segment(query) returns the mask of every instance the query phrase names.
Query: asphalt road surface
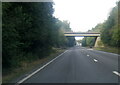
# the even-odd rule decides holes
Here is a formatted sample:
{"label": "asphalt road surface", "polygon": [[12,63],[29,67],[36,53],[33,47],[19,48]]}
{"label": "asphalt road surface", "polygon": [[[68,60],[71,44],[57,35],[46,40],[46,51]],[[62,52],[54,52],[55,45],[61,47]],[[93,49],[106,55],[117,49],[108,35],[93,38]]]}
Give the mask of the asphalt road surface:
{"label": "asphalt road surface", "polygon": [[120,74],[118,72],[118,57],[120,57],[116,54],[105,52],[94,50],[89,48],[85,48],[77,46],[74,47],[69,49],[63,54],[56,59],[51,63],[34,75],[22,83],[118,83],[118,78],[119,80]]}

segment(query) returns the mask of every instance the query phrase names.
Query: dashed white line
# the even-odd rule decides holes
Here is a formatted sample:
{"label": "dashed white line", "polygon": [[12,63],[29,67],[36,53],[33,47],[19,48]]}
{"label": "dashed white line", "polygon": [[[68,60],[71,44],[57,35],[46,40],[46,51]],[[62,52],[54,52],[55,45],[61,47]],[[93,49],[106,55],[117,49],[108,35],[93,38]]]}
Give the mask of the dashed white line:
{"label": "dashed white line", "polygon": [[120,76],[120,73],[116,72],[118,71],[113,71],[113,73],[119,76]]}
{"label": "dashed white line", "polygon": [[86,55],[89,56],[91,55]]}
{"label": "dashed white line", "polygon": [[98,62],[98,60],[96,59],[93,60],[96,62]]}
{"label": "dashed white line", "polygon": [[44,65],[40,68],[35,71],[26,77],[21,80],[17,82],[18,83],[14,85],[20,85],[18,84],[22,83],[28,79],[32,76],[37,73],[44,68],[55,60],[62,55],[68,51],[67,49],[66,51],[61,54],[55,58],[53,59],[49,62]]}

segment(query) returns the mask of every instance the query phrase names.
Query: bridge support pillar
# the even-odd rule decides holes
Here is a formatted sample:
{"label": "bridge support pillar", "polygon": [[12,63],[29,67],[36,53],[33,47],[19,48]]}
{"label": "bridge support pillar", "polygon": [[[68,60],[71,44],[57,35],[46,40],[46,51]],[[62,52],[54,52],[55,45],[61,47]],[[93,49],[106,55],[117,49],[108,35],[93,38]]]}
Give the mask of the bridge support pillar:
{"label": "bridge support pillar", "polygon": [[95,43],[94,47],[104,47],[103,43],[101,42],[101,38],[99,37],[97,37]]}

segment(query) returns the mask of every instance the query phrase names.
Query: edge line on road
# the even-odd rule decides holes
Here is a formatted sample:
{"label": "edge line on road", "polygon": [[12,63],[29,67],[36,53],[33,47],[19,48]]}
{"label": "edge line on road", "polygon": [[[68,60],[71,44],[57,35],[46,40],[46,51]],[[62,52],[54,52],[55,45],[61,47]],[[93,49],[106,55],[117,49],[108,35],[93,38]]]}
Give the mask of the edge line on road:
{"label": "edge line on road", "polygon": [[47,63],[32,73],[26,77],[17,82],[15,85],[20,85],[18,84],[22,83],[37,73],[44,68],[55,60],[59,57],[61,56],[69,50],[66,50],[66,51],[62,53]]}
{"label": "edge line on road", "polygon": [[119,57],[119,54],[110,52],[103,51],[99,50],[94,50],[94,49],[92,50],[97,51],[101,53],[105,53],[106,55],[106,53],[114,55],[118,55]]}

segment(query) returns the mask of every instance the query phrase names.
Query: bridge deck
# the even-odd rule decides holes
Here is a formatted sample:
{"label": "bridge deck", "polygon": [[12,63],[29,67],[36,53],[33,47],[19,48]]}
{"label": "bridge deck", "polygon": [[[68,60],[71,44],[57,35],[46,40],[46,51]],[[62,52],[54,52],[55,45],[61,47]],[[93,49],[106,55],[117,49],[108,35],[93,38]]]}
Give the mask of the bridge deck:
{"label": "bridge deck", "polygon": [[100,33],[94,32],[83,33],[82,31],[82,33],[76,32],[67,32],[63,34],[65,35],[63,36],[68,36],[81,37],[99,37],[100,35]]}

